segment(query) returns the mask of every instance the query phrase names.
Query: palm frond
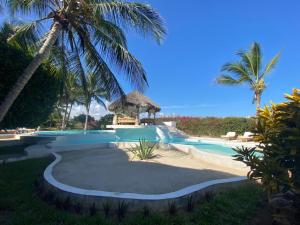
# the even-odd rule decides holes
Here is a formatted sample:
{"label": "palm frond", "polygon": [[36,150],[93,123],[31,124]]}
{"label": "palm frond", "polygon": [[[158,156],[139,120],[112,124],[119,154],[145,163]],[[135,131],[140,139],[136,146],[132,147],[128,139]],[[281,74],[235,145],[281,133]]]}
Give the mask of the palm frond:
{"label": "palm frond", "polygon": [[33,47],[37,47],[37,43],[39,43],[43,33],[43,27],[41,23],[39,22],[32,22],[32,23],[20,25],[15,27],[14,32],[12,36],[7,39],[9,43],[17,46],[27,50]]}
{"label": "palm frond", "polygon": [[125,2],[115,1],[104,1],[97,4],[93,4],[95,16],[103,16],[107,19],[112,21],[118,25],[133,29],[139,32],[144,35],[149,35],[155,38],[158,43],[161,43],[166,33],[163,21],[159,14],[149,5],[140,3]]}
{"label": "palm frond", "polygon": [[35,13],[40,16],[47,16],[51,9],[51,7],[55,7],[57,3],[57,1],[53,0],[22,0],[24,1],[16,0],[7,0],[6,3],[12,14],[13,15],[14,15],[18,12],[25,14]]}
{"label": "palm frond", "polygon": [[125,94],[119,83],[117,79],[106,63],[89,40],[85,37],[85,50],[83,53],[83,57],[85,58],[86,64],[89,70],[98,75],[101,79],[102,84],[105,88],[107,90],[110,92],[111,96],[117,97],[124,96]]}
{"label": "palm frond", "polygon": [[280,58],[280,55],[282,54],[278,53],[277,55],[273,57],[269,63],[267,65],[264,71],[260,77],[261,78],[262,78],[268,74],[268,72],[269,74],[271,70],[274,69]]}
{"label": "palm frond", "polygon": [[102,39],[104,38],[105,39],[107,38],[114,42],[115,42],[127,48],[127,42],[126,37],[124,32],[121,28],[109,21],[107,21],[103,19],[96,18],[96,22],[93,23],[92,30],[94,33],[96,42],[98,42]]}
{"label": "palm frond", "polygon": [[235,63],[228,63],[223,66],[221,71],[224,72],[230,72],[237,76],[237,80],[241,81],[251,81],[251,77],[250,77],[247,69],[243,64],[238,62],[233,62]]}
{"label": "palm frond", "polygon": [[251,48],[250,53],[251,57],[251,61],[253,65],[254,70],[256,77],[258,77],[260,73],[261,67],[261,63],[262,55],[260,45],[256,42],[254,42]]}
{"label": "palm frond", "polygon": [[236,54],[241,57],[241,64],[243,64],[246,69],[247,67],[248,73],[248,74],[256,78],[256,71],[254,67],[253,59],[252,55],[248,52],[242,51],[240,51]]}
{"label": "palm frond", "polygon": [[232,85],[238,85],[242,83],[242,82],[230,76],[226,75],[222,75],[217,78],[217,83],[221,84]]}

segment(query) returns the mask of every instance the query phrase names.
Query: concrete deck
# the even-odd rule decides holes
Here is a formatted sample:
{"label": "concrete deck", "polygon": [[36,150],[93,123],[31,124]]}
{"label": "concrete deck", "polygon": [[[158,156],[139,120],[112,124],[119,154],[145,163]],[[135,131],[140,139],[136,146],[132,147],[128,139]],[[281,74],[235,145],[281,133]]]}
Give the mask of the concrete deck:
{"label": "concrete deck", "polygon": [[96,190],[114,192],[148,194],[162,194],[172,192],[193,185],[212,180],[236,177],[245,175],[243,171],[236,171],[210,164],[200,159],[196,159],[185,153],[173,150],[160,150],[156,151],[157,157],[146,161],[135,160],[131,161],[132,155],[124,150],[118,149],[94,149],[90,150],[66,152],[58,153],[62,156],[62,160],[54,166],[52,173],[53,177],[59,182],[71,186],[88,190]]}

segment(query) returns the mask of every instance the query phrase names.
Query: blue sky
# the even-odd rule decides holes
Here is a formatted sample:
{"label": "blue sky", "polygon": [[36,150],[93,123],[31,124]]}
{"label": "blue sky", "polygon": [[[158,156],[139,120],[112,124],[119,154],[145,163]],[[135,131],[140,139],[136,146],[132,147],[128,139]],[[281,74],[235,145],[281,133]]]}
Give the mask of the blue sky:
{"label": "blue sky", "polygon": [[[145,93],[161,106],[165,115],[206,116],[249,116],[254,114],[256,108],[252,104],[252,94],[247,86],[235,87],[221,86],[215,83],[215,79],[220,73],[220,68],[224,63],[236,60],[235,52],[242,49],[247,49],[254,40],[261,44],[264,56],[264,64],[277,53],[282,52],[281,58],[276,68],[266,79],[268,87],[262,98],[262,103],[267,105],[270,101],[279,102],[284,100],[283,95],[290,92],[293,88],[300,87],[300,1],[296,0],[277,1],[271,0],[254,0],[250,1],[230,0],[225,1],[215,0],[192,0],[178,1],[147,0],[147,2],[160,12],[166,23],[168,34],[163,44],[159,46],[152,40],[142,38],[135,34],[128,34],[129,48],[133,53],[143,64],[147,72],[150,86]],[[132,90],[126,82],[122,81],[123,86],[127,92]]]}

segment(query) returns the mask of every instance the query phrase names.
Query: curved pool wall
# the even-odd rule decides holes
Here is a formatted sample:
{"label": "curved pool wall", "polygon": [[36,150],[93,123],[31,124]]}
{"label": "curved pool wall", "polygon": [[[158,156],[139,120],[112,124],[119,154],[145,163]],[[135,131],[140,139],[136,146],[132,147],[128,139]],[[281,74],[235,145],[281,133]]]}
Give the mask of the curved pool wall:
{"label": "curved pool wall", "polygon": [[[70,198],[81,203],[86,209],[92,204],[96,204],[97,207],[102,207],[104,203],[108,203],[113,207],[117,207],[122,202],[127,204],[129,208],[129,211],[136,211],[146,207],[154,211],[167,211],[170,203],[176,203],[179,208],[186,207],[190,196],[192,195],[194,200],[201,199],[206,192],[213,192],[217,193],[226,189],[230,189],[235,188],[239,185],[244,183],[244,181],[248,179],[244,176],[235,176],[231,178],[211,180],[186,187],[173,192],[161,194],[142,194],[132,193],[112,192],[97,190],[90,190],[64,184],[55,179],[53,175],[53,169],[57,163],[61,162],[61,155],[54,153],[56,160],[51,163],[44,172],[44,178],[46,182],[46,187],[50,190],[55,192],[57,197],[63,199]],[[223,165],[227,167],[245,169],[245,165],[239,162],[233,161],[230,157],[217,155],[198,151],[193,146],[189,146],[177,144],[168,144],[169,147],[189,154],[194,158],[201,158],[202,160]],[[131,143],[123,143],[119,142],[119,143],[110,144],[109,148],[119,148],[127,145]]]}

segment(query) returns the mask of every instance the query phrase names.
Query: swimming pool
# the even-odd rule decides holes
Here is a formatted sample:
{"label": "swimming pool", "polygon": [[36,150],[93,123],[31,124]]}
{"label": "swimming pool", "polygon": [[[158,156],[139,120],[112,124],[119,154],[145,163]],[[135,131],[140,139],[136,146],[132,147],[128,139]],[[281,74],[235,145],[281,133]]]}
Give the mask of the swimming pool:
{"label": "swimming pool", "polygon": [[36,135],[41,136],[49,136],[51,137],[56,136],[56,140],[52,142],[52,146],[58,146],[87,145],[92,145],[105,143],[118,142],[137,142],[140,138],[144,138],[148,141],[156,142],[160,142],[168,144],[178,144],[189,145],[194,147],[200,150],[205,152],[218,154],[222,155],[231,156],[235,154],[235,151],[230,147],[224,145],[212,143],[206,143],[205,141],[195,140],[189,140],[184,137],[179,137],[155,126],[150,126],[143,128],[126,129],[106,130],[94,130],[84,131],[80,130],[60,131],[42,131],[36,132]]}

